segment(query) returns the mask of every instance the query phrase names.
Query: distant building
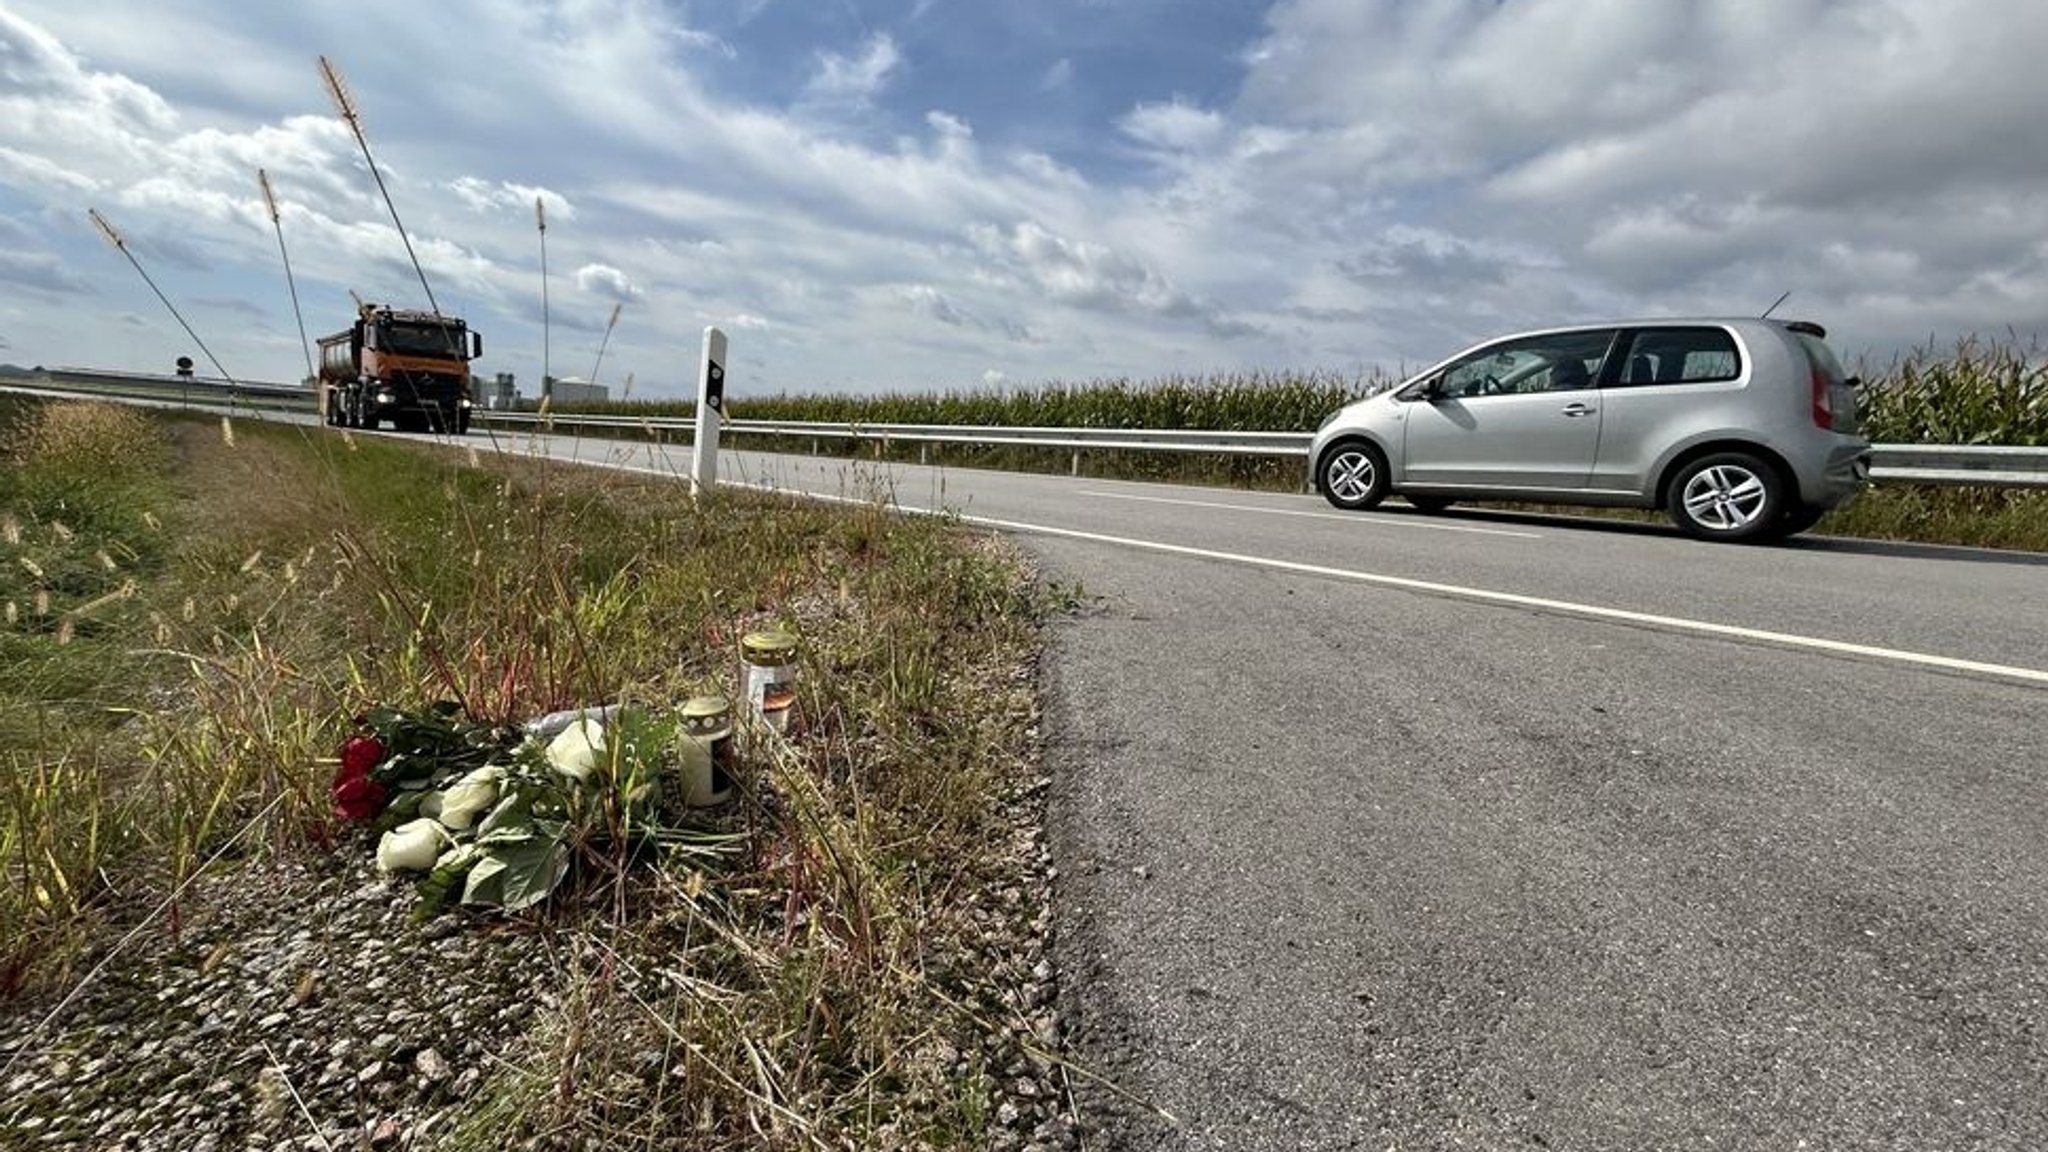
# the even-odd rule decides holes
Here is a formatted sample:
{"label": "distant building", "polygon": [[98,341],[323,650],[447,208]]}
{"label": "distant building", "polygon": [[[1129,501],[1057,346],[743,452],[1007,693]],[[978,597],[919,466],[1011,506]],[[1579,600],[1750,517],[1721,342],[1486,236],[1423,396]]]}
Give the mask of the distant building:
{"label": "distant building", "polygon": [[486,407],[493,410],[510,410],[515,407],[518,397],[513,374],[508,372],[501,372],[496,374],[495,378],[484,397]]}
{"label": "distant building", "polygon": [[573,378],[556,378],[551,386],[554,405],[605,403],[609,400],[608,386],[593,384]]}

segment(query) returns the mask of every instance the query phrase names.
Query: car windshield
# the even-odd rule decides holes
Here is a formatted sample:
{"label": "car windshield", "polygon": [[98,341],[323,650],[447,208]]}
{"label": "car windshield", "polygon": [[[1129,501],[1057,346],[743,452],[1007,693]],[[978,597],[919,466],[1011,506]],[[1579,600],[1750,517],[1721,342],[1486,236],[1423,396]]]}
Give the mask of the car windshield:
{"label": "car windshield", "polygon": [[464,348],[463,331],[457,326],[394,322],[377,325],[378,346],[381,350],[403,355],[446,356],[461,356]]}

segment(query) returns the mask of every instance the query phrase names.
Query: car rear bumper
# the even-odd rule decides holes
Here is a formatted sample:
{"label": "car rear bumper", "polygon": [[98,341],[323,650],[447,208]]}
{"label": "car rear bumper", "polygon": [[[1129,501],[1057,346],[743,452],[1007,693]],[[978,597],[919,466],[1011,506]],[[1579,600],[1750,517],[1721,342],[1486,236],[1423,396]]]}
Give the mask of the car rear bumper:
{"label": "car rear bumper", "polygon": [[1858,441],[1837,446],[1830,450],[1821,473],[1808,491],[1801,494],[1807,504],[1833,509],[1847,502],[1869,485],[1871,450],[1867,442]]}

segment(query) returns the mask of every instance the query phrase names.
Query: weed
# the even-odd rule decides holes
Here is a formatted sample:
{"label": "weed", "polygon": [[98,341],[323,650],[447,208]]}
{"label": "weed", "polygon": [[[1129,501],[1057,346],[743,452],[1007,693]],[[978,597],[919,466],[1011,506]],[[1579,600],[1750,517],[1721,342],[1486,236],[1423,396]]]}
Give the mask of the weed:
{"label": "weed", "polygon": [[[697,501],[674,482],[239,423],[153,425],[159,446],[119,480],[124,515],[42,446],[0,524],[17,621],[0,632],[10,674],[0,712],[17,736],[0,779],[0,990],[56,988],[75,978],[75,958],[145,910],[166,907],[175,932],[181,884],[226,848],[232,856],[328,850],[327,759],[368,704],[455,700],[472,719],[505,722],[587,702],[677,702],[704,690],[734,691],[738,636],[765,624],[789,626],[805,638],[799,715],[790,741],[756,733],[734,768],[742,800],[652,852],[622,824],[555,913],[564,983],[525,1047],[505,1054],[451,1147],[501,1147],[512,1132],[574,1146],[982,1146],[994,1081],[982,1022],[949,1004],[998,1004],[993,976],[974,960],[987,928],[962,899],[1014,865],[997,806],[1034,713],[1027,668],[1042,602],[1007,552],[939,519],[899,519],[876,505],[826,508],[722,490]],[[100,621],[60,645],[54,618]],[[29,490],[67,501],[61,518]]]}

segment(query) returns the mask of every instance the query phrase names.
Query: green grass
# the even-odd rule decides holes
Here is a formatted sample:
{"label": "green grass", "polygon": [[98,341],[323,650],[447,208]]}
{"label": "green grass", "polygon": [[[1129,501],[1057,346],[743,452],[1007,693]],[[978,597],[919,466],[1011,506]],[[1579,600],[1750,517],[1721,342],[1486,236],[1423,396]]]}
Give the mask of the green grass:
{"label": "green grass", "polygon": [[[0,550],[0,598],[17,606],[0,635],[7,756],[0,774],[0,994],[53,996],[80,978],[81,964],[238,835],[231,857],[364,850],[360,840],[337,839],[325,802],[334,751],[363,706],[456,698],[476,720],[513,721],[564,706],[630,698],[657,707],[712,688],[734,692],[738,636],[769,623],[803,636],[801,732],[785,747],[756,743],[740,762],[747,798],[724,822],[740,846],[716,865],[689,853],[640,864],[594,861],[583,892],[549,914],[570,939],[560,1000],[482,1096],[452,1147],[500,1147],[520,1133],[558,1132],[587,1147],[756,1143],[793,1147],[869,1146],[883,1123],[933,1147],[985,1147],[996,1063],[1017,1059],[997,976],[976,958],[975,892],[1016,882],[1004,803],[1016,790],[1035,705],[1028,670],[1044,602],[1012,554],[940,520],[895,518],[879,506],[826,507],[725,490],[693,502],[684,483],[243,422],[135,421],[111,406],[61,404],[6,409],[4,508],[16,527]],[[621,972],[687,971],[704,992],[680,1002]]]}

